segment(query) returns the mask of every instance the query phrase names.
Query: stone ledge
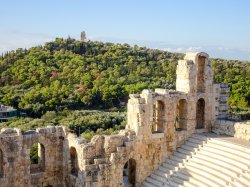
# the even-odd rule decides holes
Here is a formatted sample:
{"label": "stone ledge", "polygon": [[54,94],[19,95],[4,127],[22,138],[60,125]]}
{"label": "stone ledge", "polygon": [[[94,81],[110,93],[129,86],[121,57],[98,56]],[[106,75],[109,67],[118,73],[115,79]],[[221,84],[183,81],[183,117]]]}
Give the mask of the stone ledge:
{"label": "stone ledge", "polygon": [[163,138],[164,137],[164,133],[153,133],[152,135],[152,139],[156,139]]}
{"label": "stone ledge", "polygon": [[224,135],[226,135],[239,138],[242,139],[250,141],[250,121],[239,122],[224,120],[217,120],[214,125],[212,131],[217,134]]}

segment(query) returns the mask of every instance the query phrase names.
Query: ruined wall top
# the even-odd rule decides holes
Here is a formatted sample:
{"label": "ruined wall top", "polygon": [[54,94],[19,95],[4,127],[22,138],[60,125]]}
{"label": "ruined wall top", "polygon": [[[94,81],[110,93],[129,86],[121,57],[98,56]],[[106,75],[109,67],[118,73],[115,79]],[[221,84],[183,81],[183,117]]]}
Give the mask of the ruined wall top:
{"label": "ruined wall top", "polygon": [[189,52],[185,54],[184,60],[179,60],[178,63],[176,71],[177,76],[176,83],[176,90],[179,91],[186,93],[192,94],[203,93],[207,93],[211,92],[211,88],[213,83],[213,71],[211,66],[211,62],[209,60],[209,56],[207,53],[201,52]]}
{"label": "ruined wall top", "polygon": [[184,58],[184,60],[191,60],[195,63],[198,62],[198,57],[202,56],[203,57],[204,57],[208,59],[209,57],[209,55],[207,53],[203,52],[187,52]]}

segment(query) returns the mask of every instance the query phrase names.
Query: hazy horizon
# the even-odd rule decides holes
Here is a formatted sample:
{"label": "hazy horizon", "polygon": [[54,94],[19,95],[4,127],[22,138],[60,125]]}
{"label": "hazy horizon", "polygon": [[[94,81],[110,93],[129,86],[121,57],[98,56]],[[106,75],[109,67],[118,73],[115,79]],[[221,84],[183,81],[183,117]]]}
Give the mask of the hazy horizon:
{"label": "hazy horizon", "polygon": [[181,0],[172,1],[168,0],[163,2],[159,0],[153,2],[145,1],[135,1],[129,0],[125,2],[118,2],[113,0],[109,0],[104,2],[99,0],[82,2],[78,0],[72,1],[60,0],[36,2],[29,0],[20,2],[15,0],[1,2],[2,9],[0,16],[2,21],[0,32],[0,53],[21,48],[27,48],[38,45],[42,45],[46,42],[54,40],[56,37],[63,38],[70,36],[79,40],[81,31],[86,31],[87,37],[91,40],[96,40],[105,42],[134,44],[173,52],[204,51],[214,58],[242,60],[250,61],[250,25],[247,24],[250,17],[250,13],[248,9],[250,2],[246,0],[236,1],[229,1],[223,0],[219,1],[213,0],[203,3],[196,0],[185,1]]}

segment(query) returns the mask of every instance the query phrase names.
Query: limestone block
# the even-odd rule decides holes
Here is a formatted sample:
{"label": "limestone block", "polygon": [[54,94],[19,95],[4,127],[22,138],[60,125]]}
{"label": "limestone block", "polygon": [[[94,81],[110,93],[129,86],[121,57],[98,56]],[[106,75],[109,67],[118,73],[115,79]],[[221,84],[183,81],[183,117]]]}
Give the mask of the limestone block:
{"label": "limestone block", "polygon": [[1,134],[17,134],[17,130],[16,129],[8,128],[2,128],[1,130]]}
{"label": "limestone block", "polygon": [[131,99],[140,98],[140,94],[129,94],[129,96]]}
{"label": "limestone block", "polygon": [[168,90],[167,89],[157,88],[155,89],[155,93],[162,94],[167,94],[168,92]]}
{"label": "limestone block", "polygon": [[94,146],[95,144],[95,154],[96,156],[100,156],[104,154],[104,143],[105,139],[104,136],[99,135],[95,135],[92,139],[91,142]]}
{"label": "limestone block", "polygon": [[95,146],[91,144],[88,144],[84,146],[83,145],[82,150],[83,157],[84,159],[89,158],[94,158],[96,155],[96,147]]}
{"label": "limestone block", "polygon": [[217,120],[214,125],[213,129],[213,133],[214,132],[218,134],[227,135],[243,139],[250,141],[250,122],[239,122],[223,120]]}
{"label": "limestone block", "polygon": [[228,109],[228,105],[219,105],[219,111],[227,111]]}
{"label": "limestone block", "polygon": [[152,139],[156,139],[163,138],[164,137],[164,133],[153,133],[152,135]]}
{"label": "limestone block", "polygon": [[99,165],[99,164],[103,164],[107,162],[107,160],[103,158],[98,158],[100,159],[94,159],[94,164]]}
{"label": "limestone block", "polygon": [[118,146],[119,147],[124,146],[124,142],[126,138],[125,136],[117,135],[112,135],[110,136],[105,136],[105,142],[104,146],[105,152],[112,153],[112,152],[116,152]]}

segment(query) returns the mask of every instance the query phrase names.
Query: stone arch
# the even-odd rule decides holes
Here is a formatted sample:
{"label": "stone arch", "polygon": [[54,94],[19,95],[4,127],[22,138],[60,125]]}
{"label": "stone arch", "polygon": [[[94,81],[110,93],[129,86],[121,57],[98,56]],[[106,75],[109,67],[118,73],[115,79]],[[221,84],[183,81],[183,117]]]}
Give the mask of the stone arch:
{"label": "stone arch", "polygon": [[205,91],[205,70],[206,56],[199,55],[198,57],[197,72],[197,92],[202,93],[206,92]]}
{"label": "stone arch", "polygon": [[73,175],[77,176],[78,174],[79,167],[78,164],[78,159],[77,152],[75,148],[76,147],[70,147],[70,173]]}
{"label": "stone arch", "polygon": [[177,105],[176,122],[176,130],[186,130],[187,128],[187,120],[188,116],[187,103],[186,99],[180,99]]}
{"label": "stone arch", "polygon": [[31,162],[30,168],[30,172],[33,173],[38,172],[45,171],[45,148],[43,144],[39,143],[35,143],[31,146],[30,151],[30,164]]}
{"label": "stone arch", "polygon": [[136,183],[136,161],[132,158],[128,160],[125,164],[123,168],[123,186],[126,187],[134,187]]}
{"label": "stone arch", "polygon": [[196,129],[200,129],[205,127],[205,100],[202,98],[201,98],[197,101],[196,110]]}
{"label": "stone arch", "polygon": [[157,133],[164,132],[164,128],[165,114],[165,106],[164,102],[160,100],[156,100],[154,103],[153,108],[153,120],[152,131],[153,133]]}
{"label": "stone arch", "polygon": [[3,159],[4,160],[3,156],[3,152],[1,148],[0,149],[0,177],[1,179],[4,175],[4,164],[3,161],[4,163]]}

